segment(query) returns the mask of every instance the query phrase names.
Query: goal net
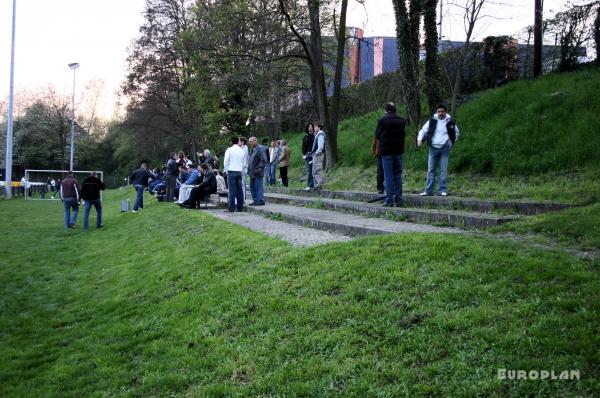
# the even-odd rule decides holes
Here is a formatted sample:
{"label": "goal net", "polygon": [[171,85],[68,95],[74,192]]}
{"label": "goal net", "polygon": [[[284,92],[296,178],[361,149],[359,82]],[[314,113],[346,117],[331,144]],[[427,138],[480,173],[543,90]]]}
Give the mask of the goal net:
{"label": "goal net", "polygon": [[[68,171],[62,170],[41,170],[25,169],[25,181],[21,180],[21,189],[23,189],[25,200],[60,200],[60,183],[67,175]],[[103,181],[103,171],[73,171],[75,177],[81,186],[83,181],[90,176],[92,172],[95,172],[98,178]]]}

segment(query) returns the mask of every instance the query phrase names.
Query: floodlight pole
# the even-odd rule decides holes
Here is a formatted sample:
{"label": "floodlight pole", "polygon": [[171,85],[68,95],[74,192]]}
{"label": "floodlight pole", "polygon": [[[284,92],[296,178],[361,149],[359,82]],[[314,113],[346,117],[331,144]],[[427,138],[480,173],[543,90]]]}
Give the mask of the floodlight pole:
{"label": "floodlight pole", "polygon": [[70,160],[70,166],[69,170],[72,171],[74,170],[73,164],[74,154],[74,141],[75,119],[75,72],[79,65],[78,63],[68,63],[69,68],[73,70],[73,82],[72,105],[72,121],[71,125]]}
{"label": "floodlight pole", "polygon": [[14,61],[15,39],[16,13],[16,0],[13,0],[12,29],[11,54],[10,76],[9,93],[9,99],[7,121],[7,135],[6,146],[5,169],[5,191],[6,193],[5,198],[9,200],[12,196],[12,189],[11,185],[12,179],[12,158],[13,136],[13,119],[14,87]]}

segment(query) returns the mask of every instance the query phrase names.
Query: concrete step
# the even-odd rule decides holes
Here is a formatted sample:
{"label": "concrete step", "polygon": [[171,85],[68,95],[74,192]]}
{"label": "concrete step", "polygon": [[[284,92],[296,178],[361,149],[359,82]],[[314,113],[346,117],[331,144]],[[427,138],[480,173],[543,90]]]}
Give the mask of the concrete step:
{"label": "concrete step", "polygon": [[520,218],[519,216],[503,216],[486,213],[459,211],[455,210],[401,207],[388,208],[378,204],[370,204],[351,200],[331,199],[320,197],[297,196],[274,193],[265,193],[266,200],[270,203],[286,204],[290,205],[315,207],[338,211],[358,213],[373,216],[386,216],[393,215],[404,221],[408,221],[426,224],[440,224],[459,227],[480,228],[494,226]]}
{"label": "concrete step", "polygon": [[[533,215],[545,212],[560,210],[573,207],[574,205],[562,203],[546,201],[538,201],[516,200],[507,201],[491,200],[482,200],[474,198],[466,198],[454,196],[420,196],[417,194],[405,194],[403,198],[405,206],[410,207],[421,207],[455,209],[473,210],[479,212],[490,212],[499,211],[527,215]],[[298,189],[274,188],[270,188],[269,192],[300,196],[320,197],[334,199],[340,199],[363,202],[367,202],[382,197],[383,195],[371,192],[349,191],[329,191],[323,190],[315,193]]]}
{"label": "concrete step", "polygon": [[414,232],[433,233],[464,233],[465,231],[458,228],[442,227],[390,220],[380,218],[364,217],[358,215],[342,213],[330,210],[294,206],[270,203],[263,206],[247,206],[248,211],[272,217],[284,222],[296,224],[343,235],[356,236],[379,234]]}

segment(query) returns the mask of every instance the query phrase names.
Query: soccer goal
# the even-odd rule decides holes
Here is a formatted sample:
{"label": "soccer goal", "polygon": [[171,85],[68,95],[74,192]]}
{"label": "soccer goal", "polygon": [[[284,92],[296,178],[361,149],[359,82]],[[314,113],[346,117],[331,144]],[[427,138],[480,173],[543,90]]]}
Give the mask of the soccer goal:
{"label": "soccer goal", "polygon": [[[22,188],[25,200],[60,200],[60,181],[67,176],[68,171],[62,170],[41,170],[25,169],[25,182],[22,181]],[[103,181],[103,171],[74,171],[73,172],[81,187],[82,182],[93,172]]]}

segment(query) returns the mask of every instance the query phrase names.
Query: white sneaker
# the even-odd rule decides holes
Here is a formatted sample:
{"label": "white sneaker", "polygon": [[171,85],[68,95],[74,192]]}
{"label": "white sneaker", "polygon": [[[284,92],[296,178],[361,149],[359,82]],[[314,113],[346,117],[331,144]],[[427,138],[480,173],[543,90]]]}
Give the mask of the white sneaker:
{"label": "white sneaker", "polygon": [[134,210],[132,210],[132,213],[138,213],[138,211]]}
{"label": "white sneaker", "polygon": [[313,189],[311,187],[307,187],[303,190],[305,191],[309,191]]}
{"label": "white sneaker", "polygon": [[425,191],[423,192],[422,192],[418,195],[421,196],[431,196],[430,194]]}
{"label": "white sneaker", "polygon": [[440,195],[443,196],[448,196],[448,193],[446,192],[441,192]]}

